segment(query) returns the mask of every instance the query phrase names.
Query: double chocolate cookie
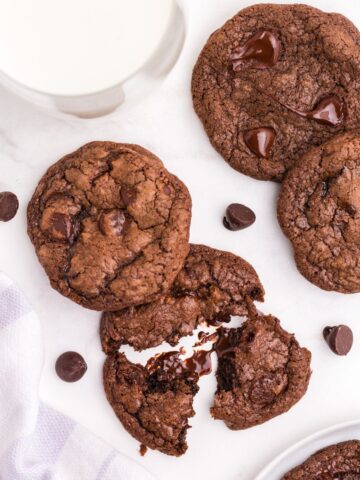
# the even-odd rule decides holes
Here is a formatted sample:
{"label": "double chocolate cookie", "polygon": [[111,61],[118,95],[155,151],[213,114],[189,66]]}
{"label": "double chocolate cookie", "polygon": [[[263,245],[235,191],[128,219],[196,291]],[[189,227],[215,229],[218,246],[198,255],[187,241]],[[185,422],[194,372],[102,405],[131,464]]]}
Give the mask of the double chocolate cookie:
{"label": "double chocolate cookie", "polygon": [[104,369],[104,381],[105,391],[109,402],[125,429],[135,438],[144,445],[169,455],[180,456],[187,450],[186,433],[189,427],[188,419],[195,414],[192,405],[194,397],[198,390],[198,375],[187,370],[177,355],[172,353],[160,356],[145,367],[139,364],[135,364],[127,360],[124,354],[118,352],[106,358]]}
{"label": "double chocolate cookie", "polygon": [[262,423],[287,411],[302,398],[307,389],[311,373],[310,365],[311,355],[307,349],[300,347],[294,336],[283,330],[276,318],[270,315],[263,315],[254,311],[249,318],[240,328],[232,329],[221,328],[219,332],[220,336],[214,348],[218,355],[217,388],[211,412],[213,417],[224,421],[229,428],[234,430],[245,429]]}
{"label": "double chocolate cookie", "polygon": [[283,183],[278,205],[278,217],[281,227],[292,243],[297,266],[301,273],[310,281],[321,288],[346,293],[360,292],[360,265],[359,261],[360,243],[360,130],[339,135],[322,146],[312,149],[304,155],[288,174]]}
{"label": "double chocolate cookie", "polygon": [[247,315],[249,301],[263,301],[264,291],[260,281],[253,267],[244,260],[231,253],[221,251],[202,245],[191,245],[189,254],[182,269],[177,276],[169,292],[164,296],[154,302],[144,305],[132,307],[116,312],[105,312],[102,317],[100,331],[103,350],[108,354],[119,349],[121,345],[128,344],[139,350],[156,346],[165,341],[173,345],[177,344],[180,338],[186,335],[191,335],[194,329],[202,322],[213,324],[229,321],[231,315]]}
{"label": "double chocolate cookie", "polygon": [[181,181],[166,171],[161,161],[153,154],[139,146],[109,142],[92,142],[60,160],[49,169],[40,181],[28,206],[28,233],[35,247],[39,259],[50,279],[51,285],[62,294],[87,308],[108,311],[153,301],[169,289],[189,252],[188,240],[191,211],[191,200],[187,189]]}
{"label": "double chocolate cookie", "polygon": [[192,89],[194,107],[203,124],[212,144],[230,165],[237,170],[258,179],[282,180],[284,174],[310,147],[320,145],[338,133],[360,126],[360,35],[354,25],[342,15],[324,12],[306,5],[282,5],[265,4],[252,6],[241,11],[210,36],[198,59],[193,72]]}
{"label": "double chocolate cookie", "polygon": [[323,449],[314,454],[301,465],[293,469],[283,477],[283,480],[360,480],[360,440],[354,440],[333,445]]}

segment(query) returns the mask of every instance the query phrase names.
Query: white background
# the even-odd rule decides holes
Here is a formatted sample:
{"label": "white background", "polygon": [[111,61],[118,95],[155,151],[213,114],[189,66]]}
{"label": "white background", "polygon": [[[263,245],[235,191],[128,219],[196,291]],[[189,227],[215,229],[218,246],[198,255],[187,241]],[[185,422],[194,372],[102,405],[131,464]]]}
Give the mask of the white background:
{"label": "white background", "polygon": [[[335,423],[360,417],[360,295],[344,295],[322,291],[305,280],[296,270],[289,243],[282,234],[276,220],[276,202],[279,186],[273,183],[253,180],[232,170],[211,147],[199,121],[192,109],[190,90],[191,69],[200,50],[210,33],[241,8],[251,3],[237,0],[182,0],[187,26],[187,37],[181,56],[172,73],[146,98],[131,91],[124,104],[112,115],[94,120],[83,120],[72,117],[51,115],[24,102],[4,90],[0,90],[0,190],[13,190],[20,198],[20,211],[13,221],[0,225],[0,268],[14,278],[26,292],[41,319],[44,335],[45,361],[41,387],[42,398],[69,415],[125,453],[146,466],[161,479],[183,480],[192,479],[252,480],[261,468],[292,443],[317,430]],[[258,427],[236,432],[228,430],[222,422],[212,420],[208,412],[215,386],[213,376],[201,378],[201,390],[195,400],[196,416],[190,421],[193,427],[188,434],[189,451],[181,458],[175,459],[150,450],[144,458],[139,457],[137,442],[125,432],[108,405],[102,389],[101,374],[104,357],[100,349],[98,334],[99,314],[81,308],[51,289],[26,234],[26,206],[39,179],[47,167],[63,155],[77,148],[85,142],[96,139],[139,143],[158,154],[170,171],[178,175],[188,186],[193,199],[192,242],[203,243],[241,255],[255,267],[266,289],[266,300],[261,310],[278,315],[285,329],[296,333],[298,340],[313,352],[313,374],[308,392],[302,401],[289,412]],[[88,363],[88,372],[82,380],[75,384],[62,383],[54,373],[54,363],[58,355],[67,350],[81,351]],[[354,330],[355,345],[348,357],[340,358],[331,353],[322,338],[323,326],[345,322]],[[238,232],[226,231],[221,222],[224,209],[231,202],[245,203],[256,212],[257,221],[251,228]],[[328,11],[332,10],[344,13],[360,27],[360,7],[356,0],[309,2]]]}

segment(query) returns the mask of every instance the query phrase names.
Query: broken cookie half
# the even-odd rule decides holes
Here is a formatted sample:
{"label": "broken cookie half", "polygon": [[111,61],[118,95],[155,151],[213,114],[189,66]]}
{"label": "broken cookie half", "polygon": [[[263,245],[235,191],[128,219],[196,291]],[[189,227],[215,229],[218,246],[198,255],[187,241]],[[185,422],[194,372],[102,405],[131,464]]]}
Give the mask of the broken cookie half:
{"label": "broken cookie half", "polygon": [[108,354],[118,350],[121,345],[129,344],[136,350],[141,350],[159,345],[165,341],[172,345],[176,345],[181,337],[192,334],[194,330],[200,323],[219,324],[230,320],[230,315],[237,316],[248,315],[248,302],[263,301],[264,297],[264,290],[256,272],[252,266],[243,259],[231,253],[218,250],[202,245],[191,245],[189,254],[182,269],[176,278],[168,294],[156,301],[145,305],[132,307],[116,312],[107,312],[103,314],[100,329],[100,333],[103,351]]}
{"label": "broken cookie half", "polygon": [[245,429],[265,422],[287,411],[302,398],[306,391],[309,383],[311,372],[310,363],[312,354],[305,348],[300,347],[294,336],[281,328],[279,320],[271,315],[264,315],[254,310],[247,321],[239,328],[228,329],[224,328],[219,328],[219,337],[214,347],[218,357],[217,380],[217,388],[211,412],[213,418],[223,420],[230,429],[236,430]]}
{"label": "broken cookie half", "polygon": [[118,352],[107,357],[104,367],[103,377],[106,396],[114,411],[125,429],[142,444],[149,448],[158,450],[168,455],[179,456],[187,451],[186,434],[189,427],[188,419],[195,415],[192,404],[199,387],[197,384],[199,375],[186,366],[180,358],[178,352],[170,352],[151,359],[145,367],[141,365],[130,362],[123,353]]}

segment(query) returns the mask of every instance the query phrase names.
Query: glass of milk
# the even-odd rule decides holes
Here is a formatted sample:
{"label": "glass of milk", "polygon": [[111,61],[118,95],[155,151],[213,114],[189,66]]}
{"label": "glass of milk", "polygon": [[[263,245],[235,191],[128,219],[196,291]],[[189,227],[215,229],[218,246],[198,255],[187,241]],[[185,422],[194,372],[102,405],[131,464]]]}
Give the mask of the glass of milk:
{"label": "glass of milk", "polygon": [[127,83],[146,71],[149,77],[164,74],[170,69],[179,54],[184,38],[184,23],[182,14],[175,0],[0,0],[0,83],[22,97],[44,107],[84,117],[100,116],[113,110],[124,101],[124,89]]}

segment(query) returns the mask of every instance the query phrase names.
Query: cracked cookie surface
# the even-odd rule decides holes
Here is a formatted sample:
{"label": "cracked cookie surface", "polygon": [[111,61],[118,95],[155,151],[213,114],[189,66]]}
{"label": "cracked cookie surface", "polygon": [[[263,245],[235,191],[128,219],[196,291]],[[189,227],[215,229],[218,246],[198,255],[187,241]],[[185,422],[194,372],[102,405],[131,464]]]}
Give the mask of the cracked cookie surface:
{"label": "cracked cookie surface", "polygon": [[263,315],[254,311],[246,322],[239,328],[228,329],[223,327],[219,331],[219,338],[214,348],[218,355],[217,388],[211,412],[213,418],[223,420],[230,429],[236,430],[245,429],[262,423],[287,411],[302,398],[307,389],[311,373],[310,367],[311,353],[306,349],[300,347],[294,336],[288,333],[282,329],[278,320],[270,315]]}
{"label": "cracked cookie surface", "polygon": [[193,378],[185,371],[181,372],[181,360],[177,365],[172,365],[170,369],[166,368],[166,363],[158,365],[154,369],[130,362],[123,353],[118,352],[106,358],[103,375],[106,396],[115,413],[126,430],[136,439],[147,447],[158,450],[168,455],[179,456],[187,451],[186,432],[189,427],[188,419],[195,414],[192,405],[194,397],[198,390],[197,377]]}
{"label": "cracked cookie surface", "polygon": [[174,176],[167,172],[162,163],[155,155],[139,146],[109,142],[92,142],[66,156],[50,167],[40,181],[28,206],[28,233],[35,247],[38,257],[46,272],[54,289],[83,306],[91,309],[107,311],[152,301],[167,292],[182,265],[189,251],[188,239],[191,214],[191,199],[185,185]]}
{"label": "cracked cookie surface", "polygon": [[199,57],[193,71],[192,90],[194,107],[203,124],[213,146],[233,168],[254,178],[280,181],[286,172],[310,147],[320,145],[338,133],[360,126],[360,34],[354,25],[340,14],[326,13],[306,5],[281,5],[265,4],[252,6],[241,11],[210,36]]}
{"label": "cracked cookie surface", "polygon": [[121,345],[128,344],[139,350],[156,346],[166,341],[172,345],[176,345],[181,337],[192,334],[193,330],[202,322],[211,324],[228,320],[232,314],[237,316],[246,315],[248,311],[247,301],[263,301],[264,293],[263,287],[253,267],[241,258],[231,253],[217,250],[203,245],[191,245],[189,254],[182,269],[176,278],[171,288],[167,294],[154,302],[145,305],[133,307],[116,312],[107,312],[103,314],[100,329],[100,333],[103,351],[108,354],[119,349]]}
{"label": "cracked cookie surface", "polygon": [[360,441],[356,440],[352,440],[336,444],[325,448],[315,453],[301,465],[288,472],[283,478],[283,480],[317,480],[321,479],[328,480],[360,480]]}
{"label": "cracked cookie surface", "polygon": [[360,286],[360,160],[359,156],[360,142],[360,130],[339,135],[322,146],[313,149],[303,156],[289,173],[283,183],[278,205],[278,219],[283,230],[292,243],[297,266],[300,272],[311,282],[323,289],[347,293],[360,292]]}

